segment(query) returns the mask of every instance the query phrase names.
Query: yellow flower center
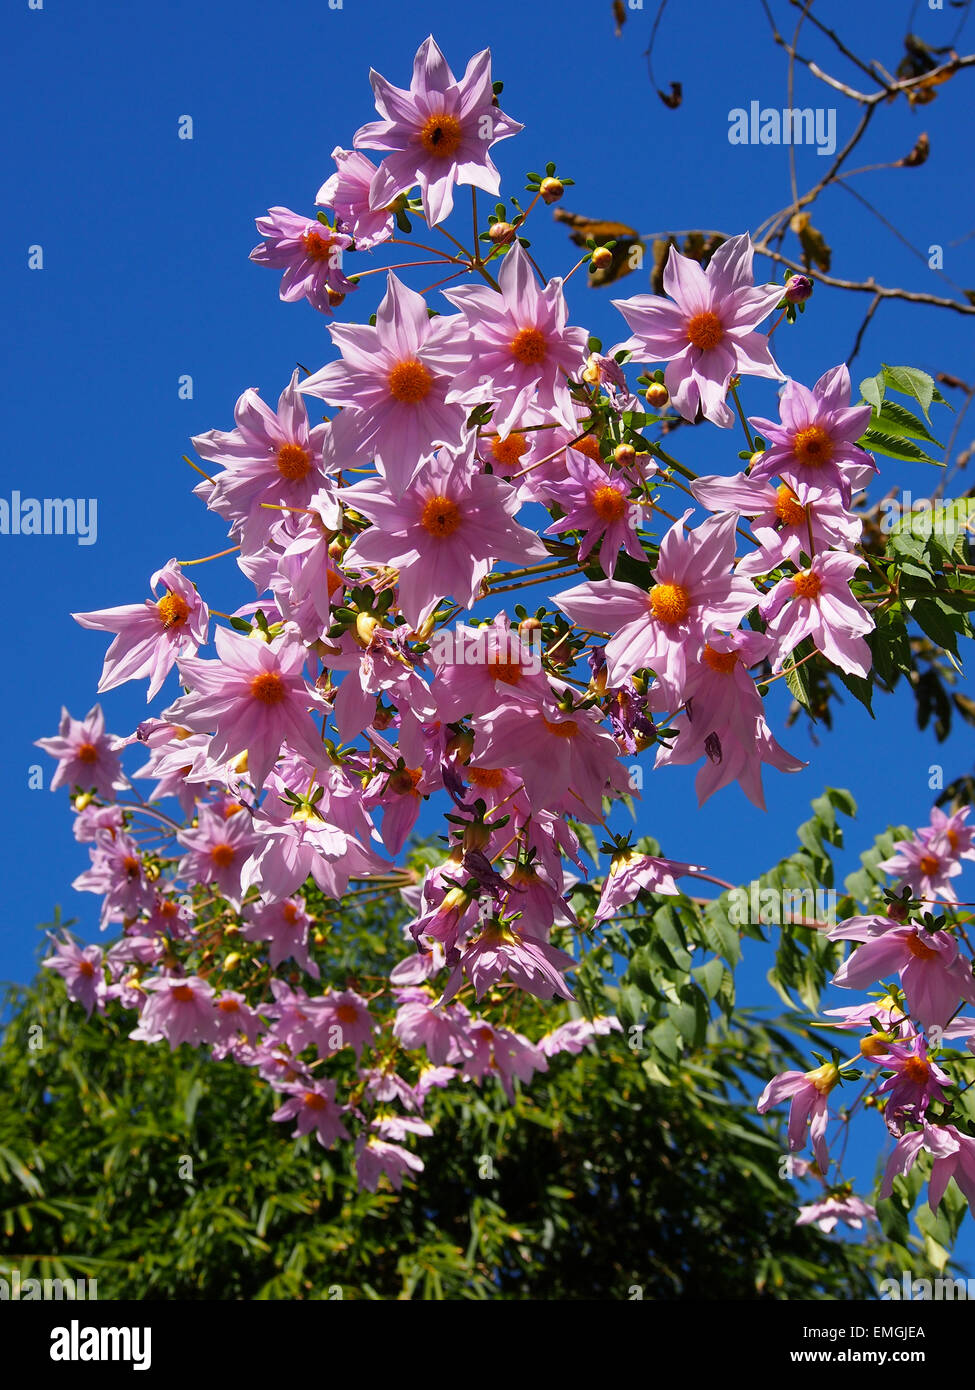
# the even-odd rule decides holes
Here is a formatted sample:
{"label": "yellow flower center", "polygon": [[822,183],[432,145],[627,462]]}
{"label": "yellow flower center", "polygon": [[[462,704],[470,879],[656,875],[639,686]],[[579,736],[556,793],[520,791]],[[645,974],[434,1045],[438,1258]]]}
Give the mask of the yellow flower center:
{"label": "yellow flower center", "polygon": [[831,1063],[826,1063],[818,1068],[805,1073],[806,1079],[812,1083],[820,1094],[827,1095],[835,1086],[840,1075],[838,1067]]}
{"label": "yellow flower center", "polygon": [[433,377],[428,368],[415,357],[403,361],[394,366],[388,377],[389,390],[394,399],[402,403],[413,404],[420,402],[429,394],[433,384]]}
{"label": "yellow flower center", "polygon": [[519,433],[511,433],[504,440],[497,436],[492,439],[490,451],[495,461],[505,467],[512,467],[516,465],[524,454],[528,451],[529,446],[525,436]]}
{"label": "yellow flower center", "polygon": [[787,484],[781,484],[777,490],[776,496],[775,511],[778,518],[787,525],[799,525],[805,520],[806,509],[799,501],[793,490]]}
{"label": "yellow flower center", "polygon": [[462,127],[456,117],[443,113],[429,115],[420,131],[420,141],[426,151],[438,158],[450,158],[457,150],[462,140]]}
{"label": "yellow flower center", "polygon": [[278,470],[281,476],[288,481],[298,481],[304,478],[311,469],[311,461],[309,453],[300,445],[293,443],[287,443],[278,450],[276,461]]}
{"label": "yellow flower center", "polygon": [[703,658],[709,669],[722,674],[728,674],[733,671],[739,660],[737,651],[726,652],[719,652],[706,643],[703,653]]}
{"label": "yellow flower center", "polygon": [[189,605],[180,595],[168,592],[156,604],[158,614],[165,630],[181,626],[188,618],[190,610]]}
{"label": "yellow flower center", "polygon": [[818,575],[809,570],[802,571],[793,578],[794,593],[797,598],[814,599],[820,593],[822,582]]}
{"label": "yellow flower center", "polygon": [[702,351],[709,351],[718,346],[724,337],[724,331],[721,321],[717,315],[709,311],[695,315],[686,322],[686,334],[691,345]]}
{"label": "yellow flower center", "polygon": [[621,490],[611,485],[604,485],[597,488],[592,498],[592,507],[598,517],[605,522],[617,522],[624,516],[627,506],[627,501]]}
{"label": "yellow flower center", "polygon": [[250,683],[250,689],[253,697],[267,706],[275,706],[287,698],[287,688],[283,679],[277,672],[264,672],[254,677]]}
{"label": "yellow flower center", "polygon": [[228,843],[220,843],[211,847],[210,856],[214,866],[221,869],[230,867],[234,862],[236,855],[235,848]]}
{"label": "yellow flower center", "polygon": [[597,463],[601,463],[602,459],[598,437],[589,433],[570,447],[585,455]]}
{"label": "yellow flower center", "polygon": [[799,463],[806,466],[815,467],[829,461],[833,452],[833,443],[827,431],[819,425],[813,425],[799,431],[794,435],[792,443],[794,455]]}
{"label": "yellow flower center", "polygon": [[431,536],[444,537],[451,535],[462,523],[462,513],[456,502],[446,497],[432,497],[425,504],[419,521],[422,526]]}
{"label": "yellow flower center", "polygon": [[689,595],[683,586],[676,584],[657,584],[650,590],[649,599],[652,615],[658,622],[675,623],[682,621],[687,615],[690,605]]}
{"label": "yellow flower center", "polygon": [[526,327],[519,330],[510,344],[510,350],[513,356],[522,364],[532,366],[540,364],[547,357],[548,347],[544,334],[538,329],[533,327]]}

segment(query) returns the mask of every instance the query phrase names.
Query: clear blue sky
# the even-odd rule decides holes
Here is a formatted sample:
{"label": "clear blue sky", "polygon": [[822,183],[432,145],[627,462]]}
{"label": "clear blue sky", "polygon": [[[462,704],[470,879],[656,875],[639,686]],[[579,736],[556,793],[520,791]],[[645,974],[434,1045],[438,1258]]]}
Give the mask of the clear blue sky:
{"label": "clear blue sky", "polygon": [[[323,1],[171,0],[157,7],[104,0],[94,7],[9,0],[0,27],[8,67],[2,93],[7,214],[1,227],[7,439],[0,495],[98,498],[98,541],[85,548],[69,537],[0,537],[0,563],[7,600],[5,910],[0,926],[0,976],[27,979],[37,946],[36,926],[58,902],[85,935],[96,935],[96,899],[69,889],[88,853],[72,839],[65,795],[27,789],[30,764],[48,761],[31,742],[55,731],[62,702],[78,717],[92,705],[106,640],[75,626],[68,613],[143,599],[150,572],[166,561],[223,549],[221,526],[190,494],[197,477],[180,461],[192,433],[231,426],[234,400],[249,385],[275,399],[298,360],[315,370],[331,352],[324,320],[307,306],[279,304],[276,274],[248,263],[256,217],[275,203],[306,211],[332,168],[329,152],[373,116],[367,69],[407,86],[414,50],[431,29],[458,74],[474,51],[490,45],[506,111],[526,124],[525,134],[494,149],[505,187],[520,194],[524,173],[552,159],[577,182],[564,201],[572,211],[624,221],[645,232],[698,227],[744,231],[789,201],[787,150],[728,144],[731,108],[786,105],[784,61],[772,45],[759,4],[670,5],[653,56],[659,86],[682,81],[684,106],[669,112],[652,92],[644,59],[654,7],[631,11],[621,39],[615,38],[609,2],[533,6],[501,0],[472,17],[468,7],[354,0],[333,11]],[[927,820],[929,765],[943,763],[946,781],[971,767],[969,732],[942,746],[914,729],[910,700],[880,700],[875,722],[857,706],[815,745],[801,724],[780,739],[811,764],[802,776],[767,775],[768,814],[757,813],[733,787],[696,811],[692,771],[673,769],[648,779],[639,822],[675,859],[705,858],[716,875],[744,882],[790,850],[809,801],[826,783],[850,788],[861,805],[850,849],[864,848],[885,824]],[[900,158],[927,128],[934,152],[924,168],[868,174],[857,185],[917,247],[943,244],[946,270],[957,283],[975,285],[975,240],[951,247],[975,225],[970,135],[971,83],[963,73],[927,108],[882,110],[853,161],[857,165]],[[930,308],[885,305],[869,331],[853,376],[872,374],[883,359],[973,377],[972,320]],[[943,292],[942,282],[852,199],[834,190],[814,212],[844,276]],[[798,330],[780,329],[775,345],[783,368],[808,381],[847,356],[868,299],[819,289]],[[853,49],[896,67],[911,6],[891,0],[816,6]],[[710,430],[675,435],[682,457],[702,471],[734,472],[741,437]],[[571,317],[611,344],[626,335],[606,292],[589,291],[576,277]],[[207,600],[226,612],[253,595],[229,560],[194,571]],[[545,212],[533,216],[532,243],[548,274],[565,273],[578,254]],[[103,698],[110,728],[127,732],[146,711],[141,683]],[[838,105],[838,139],[848,138],[855,114],[800,69],[796,105]],[[932,45],[949,41],[958,13],[920,8],[913,25]],[[745,399],[750,413],[775,414],[772,386],[748,381]],[[373,277],[346,306],[350,319],[368,317],[383,277]],[[889,462],[882,477],[926,491],[932,475]],[[798,150],[800,187],[810,184],[828,163],[812,149]],[[646,273],[632,274],[614,294],[646,291]],[[28,270],[30,245],[43,246],[44,270]],[[193,376],[193,400],[177,399],[180,375]],[[830,56],[833,70],[857,84],[867,80]],[[181,116],[193,117],[193,141],[176,138]],[[829,52],[807,32],[802,48],[824,59]],[[763,966],[745,974],[759,1001]]]}

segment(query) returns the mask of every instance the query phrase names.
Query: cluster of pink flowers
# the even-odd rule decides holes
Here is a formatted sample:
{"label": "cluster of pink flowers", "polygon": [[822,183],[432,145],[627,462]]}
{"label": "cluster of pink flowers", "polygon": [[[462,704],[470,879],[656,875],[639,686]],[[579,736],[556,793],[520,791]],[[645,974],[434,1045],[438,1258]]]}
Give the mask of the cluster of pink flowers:
{"label": "cluster of pink flowers", "polygon": [[959,1081],[936,1058],[963,1047],[975,1055],[975,1015],[964,1015],[963,1008],[975,1006],[975,981],[971,951],[963,933],[960,940],[944,915],[936,917],[930,909],[958,903],[950,881],[962,872],[962,860],[975,860],[975,832],[966,825],[968,807],[949,816],[934,807],[929,825],[894,846],[896,852],[878,866],[897,880],[886,893],[885,911],[853,917],[826,931],[830,939],[858,943],[831,980],[839,988],[864,990],[880,986],[864,1003],[826,1010],[841,1028],[866,1030],[854,1057],[843,1062],[838,1051],[809,1072],[789,1071],[772,1078],[757,1104],[762,1113],[786,1099],[791,1100],[787,1135],[793,1151],[810,1142],[816,1163],[801,1161],[803,1174],[814,1173],[827,1189],[824,1200],[802,1211],[805,1220],[818,1220],[825,1230],[840,1219],[858,1228],[864,1216],[874,1215],[837,1175],[831,1179],[829,1124],[835,1120],[834,1144],[849,1121],[829,1108],[838,1088],[864,1078],[863,1068],[869,1066],[861,1098],[879,1111],[894,1142],[879,1195],[891,1196],[894,1178],[910,1169],[923,1151],[932,1156],[928,1193],[930,1209],[937,1210],[951,1177],[971,1205],[975,1200],[975,1139],[950,1123]]}
{"label": "cluster of pink flowers", "polygon": [[[419,48],[409,89],[371,75],[380,119],[359,129],[320,190],[318,217],[275,206],[260,220],[255,262],[282,271],[280,296],[328,314],[365,292],[350,263],[385,245],[397,251],[372,323],[332,324],[333,360],[285,385],[275,410],[252,388],[237,400],[234,428],[193,439],[207,476],[195,492],[228,526],[238,563],[258,597],[210,635],[211,614],[183,564],[173,558],[151,578],[152,600],[75,617],[113,635],[99,690],[148,676],[151,700],[175,664],[183,692],[127,738],[107,736],[100,707],[40,743],[59,761],[54,783],[74,790],[75,836],[91,845],[91,865],[75,886],[102,896],[101,925],[123,928],[107,951],[62,941],[49,962],[89,1013],[115,1000],[139,1015],[133,1038],[205,1047],[255,1069],[283,1098],[273,1117],[326,1146],[353,1136],[363,1185],[423,1168],[406,1141],[429,1131],[421,1116],[429,1088],[496,1077],[507,1090],[616,1026],[615,1018],[575,1018],[532,1040],[497,1021],[495,990],[572,1000],[575,883],[589,872],[575,827],[604,823],[605,808],[633,790],[621,757],[656,743],[656,765],[697,764],[700,800],[733,782],[763,807],[762,767],[795,773],[804,765],[773,737],[758,685],[787,669],[806,640],[844,673],[867,675],[871,618],[851,593],[860,529],[849,502],[875,469],[857,444],[870,408],[851,406],[847,368],[829,370],[812,390],[789,380],[781,392],[781,422],[751,421],[764,440],[744,473],[695,481],[689,508],[661,535],[654,517],[681,482],[661,450],[644,437],[627,362],[661,362],[674,408],[727,429],[736,420],[727,398],[745,375],[784,380],[760,326],[782,300],[782,286],[755,285],[749,237],[724,242],[706,268],[672,250],[662,297],[639,295],[617,304],[633,335],[608,354],[569,318],[563,278],[546,279],[517,234],[531,207],[505,235],[433,253],[447,278],[478,282],[443,290],[440,310],[396,275],[414,242],[396,237],[412,216],[436,231],[451,212],[456,186],[498,195],[491,147],[522,129],[498,107],[488,51],[475,55],[458,81],[431,37]],[[329,978],[324,936],[307,899],[312,887],[338,907],[349,891],[401,892],[413,914],[387,988],[366,995]],[[601,924],[642,893],[678,893],[677,878],[703,869],[642,854],[617,838],[595,918]],[[438,794],[450,810],[444,858],[421,877],[395,865],[428,799]],[[547,579],[558,591],[537,617],[456,620],[494,593]],[[149,794],[125,801],[121,755],[140,748]],[[328,1062],[351,1048],[355,1082],[341,1095]],[[234,989],[219,982],[242,958],[255,968]],[[645,568],[645,584],[615,577],[622,563]],[[551,202],[562,188],[552,169],[538,195]],[[557,588],[583,568],[606,577]],[[754,544],[736,551],[749,520]]]}

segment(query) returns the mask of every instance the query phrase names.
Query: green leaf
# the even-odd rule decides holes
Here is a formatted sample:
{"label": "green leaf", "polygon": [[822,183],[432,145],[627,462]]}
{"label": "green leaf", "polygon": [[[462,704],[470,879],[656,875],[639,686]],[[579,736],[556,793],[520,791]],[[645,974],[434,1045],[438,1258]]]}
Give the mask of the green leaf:
{"label": "green leaf", "polygon": [[934,459],[910,439],[880,430],[871,425],[867,429],[859,441],[861,447],[905,462],[924,462],[939,466],[945,465]]}

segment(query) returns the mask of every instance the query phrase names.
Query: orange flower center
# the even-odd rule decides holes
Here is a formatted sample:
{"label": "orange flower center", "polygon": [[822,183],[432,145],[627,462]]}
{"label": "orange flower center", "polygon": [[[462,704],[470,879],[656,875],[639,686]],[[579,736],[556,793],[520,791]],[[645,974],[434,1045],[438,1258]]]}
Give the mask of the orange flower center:
{"label": "orange flower center", "polygon": [[829,461],[833,452],[833,445],[829,433],[819,425],[814,425],[798,431],[792,441],[794,455],[799,463],[808,466],[815,467]]}
{"label": "orange flower center", "polygon": [[123,862],[123,868],[127,877],[131,879],[139,875],[141,871],[141,863],[135,856],[126,856]]}
{"label": "orange flower center", "polygon": [[491,443],[491,454],[498,463],[505,467],[513,467],[528,450],[529,446],[525,436],[519,433],[511,433],[505,439],[495,436]]}
{"label": "orange flower center", "polygon": [[921,1058],[915,1056],[907,1059],[903,1066],[903,1071],[915,1084],[925,1084],[930,1074],[930,1065]]}
{"label": "orange flower center", "polygon": [[543,722],[549,733],[556,737],[566,739],[572,739],[578,735],[578,724],[573,720],[568,720],[560,722],[556,722],[550,721],[543,716]]}
{"label": "orange flower center", "polygon": [[306,1108],[316,1111],[321,1111],[327,1107],[327,1099],[318,1093],[310,1092],[306,1092],[303,1097],[303,1103]]}
{"label": "orange flower center", "polygon": [[235,860],[236,852],[234,846],[224,842],[213,846],[210,851],[210,857],[215,867],[222,869],[230,867]]}
{"label": "orange flower center", "polygon": [[959,840],[958,833],[954,829],[948,828],[945,833],[951,849],[957,851]]}
{"label": "orange flower center", "polygon": [[777,517],[787,525],[799,525],[805,520],[806,509],[799,501],[793,490],[787,484],[782,484],[777,488],[775,510]]}
{"label": "orange flower center", "polygon": [[250,683],[250,689],[253,697],[262,703],[270,707],[280,703],[287,698],[287,688],[280,674],[268,671],[255,676]]}
{"label": "orange flower center", "polygon": [[703,653],[703,659],[710,669],[721,674],[728,674],[733,671],[739,660],[737,651],[726,652],[719,652],[706,643]]}
{"label": "orange flower center", "polygon": [[592,498],[592,506],[598,517],[605,522],[617,522],[624,516],[627,506],[626,498],[620,489],[610,485],[604,485],[597,488]]}
{"label": "orange flower center", "polygon": [[919,864],[922,874],[929,877],[937,873],[940,866],[940,862],[937,857],[930,855],[925,855],[920,858]]}
{"label": "orange flower center", "polygon": [[95,974],[95,969],[93,963],[86,959],[82,959],[78,965],[78,973],[87,978],[91,978]]}
{"label": "orange flower center", "polygon": [[695,315],[686,322],[686,332],[689,342],[695,347],[702,351],[709,351],[718,346],[724,337],[724,331],[721,321],[717,315],[708,311]]}
{"label": "orange flower center", "polygon": [[496,654],[489,654],[487,663],[494,679],[510,685],[517,685],[521,680],[523,673],[522,665],[516,661],[504,661]]}
{"label": "orange flower center", "polygon": [[690,605],[689,595],[683,586],[675,584],[657,584],[651,590],[649,596],[651,612],[656,620],[667,623],[676,623],[682,621],[687,615]]}
{"label": "orange flower center", "polygon": [[537,365],[545,360],[548,350],[548,345],[544,335],[539,329],[532,327],[526,327],[519,330],[510,344],[510,350],[515,359],[525,365],[532,366]]}
{"label": "orange flower center", "polygon": [[217,1007],[222,1011],[226,1013],[238,1012],[240,1008],[239,1002],[231,998],[222,998],[218,1003]]}
{"label": "orange flower center", "polygon": [[77,751],[77,759],[84,763],[89,764],[96,762],[98,757],[98,752],[96,746],[89,742],[84,742],[79,747]]}
{"label": "orange flower center", "polygon": [[420,131],[420,141],[426,151],[438,158],[448,158],[454,155],[460,145],[462,137],[462,127],[456,117],[443,113],[429,115]]}
{"label": "orange flower center", "polygon": [[304,478],[311,469],[311,459],[309,453],[302,447],[294,442],[283,445],[278,451],[276,460],[279,473],[287,481],[298,481]]}
{"label": "orange flower center", "polygon": [[504,774],[503,769],[484,768],[471,766],[468,770],[470,780],[475,786],[493,789],[499,788],[503,784]]}
{"label": "orange flower center", "polygon": [[808,599],[815,599],[820,592],[822,582],[818,575],[809,570],[800,572],[793,579],[794,593],[796,597]]}
{"label": "orange flower center", "polygon": [[194,998],[193,990],[188,985],[177,985],[171,989],[170,995],[172,999],[178,1002],[192,1002]]}
{"label": "orange flower center", "polygon": [[938,956],[938,952],[923,943],[915,932],[907,938],[907,945],[910,952],[914,957],[923,960],[930,960],[934,959]]}
{"label": "orange flower center", "polygon": [[302,241],[306,255],[312,260],[319,261],[328,259],[331,253],[333,244],[332,238],[315,230],[310,230],[302,236]]}
{"label": "orange flower center", "polygon": [[225,804],[222,811],[223,817],[227,821],[232,815],[236,814],[244,809],[243,805],[239,802],[235,801],[230,801]]}
{"label": "orange flower center", "polygon": [[598,437],[592,434],[588,434],[571,446],[574,449],[590,458],[595,462],[600,463],[602,459]]}
{"label": "orange flower center", "polygon": [[169,629],[181,626],[189,616],[190,608],[188,603],[179,595],[168,591],[156,604],[158,615],[165,629]]}
{"label": "orange flower center", "polygon": [[284,902],[282,909],[282,915],[286,923],[293,925],[297,922],[299,914],[298,908],[294,903],[288,902]]}
{"label": "orange flower center", "polygon": [[354,1004],[345,1003],[338,1006],[336,1010],[336,1016],[340,1023],[347,1024],[356,1022],[358,1015],[358,1010]]}
{"label": "orange flower center", "polygon": [[457,504],[449,498],[440,496],[431,498],[425,504],[420,519],[420,524],[432,536],[445,537],[454,533],[462,522],[462,514]]}
{"label": "orange flower center", "polygon": [[388,380],[390,392],[394,399],[402,403],[415,404],[421,401],[429,394],[433,384],[433,376],[427,367],[418,359],[412,358],[397,363],[390,372]]}

